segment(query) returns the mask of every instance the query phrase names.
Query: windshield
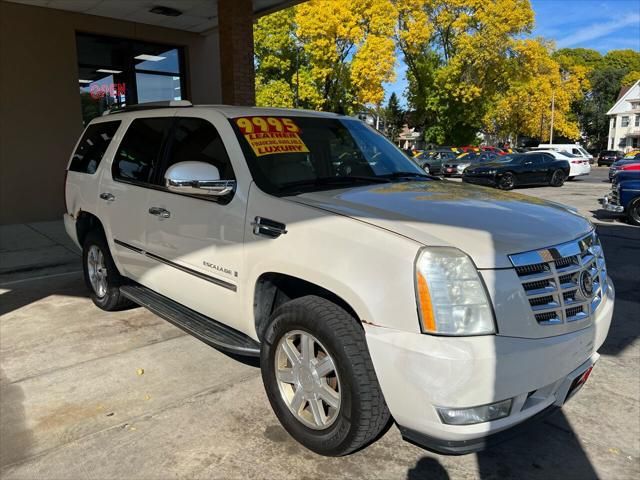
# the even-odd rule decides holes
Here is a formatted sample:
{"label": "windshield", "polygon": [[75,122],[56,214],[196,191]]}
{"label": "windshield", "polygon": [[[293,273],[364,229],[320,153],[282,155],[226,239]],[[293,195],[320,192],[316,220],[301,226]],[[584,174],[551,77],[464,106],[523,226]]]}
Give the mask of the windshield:
{"label": "windshield", "polygon": [[374,183],[413,179],[428,180],[429,176],[389,141],[359,120],[344,118],[321,118],[297,116],[285,117],[252,116],[230,119],[231,124],[237,135],[254,180],[263,191],[276,195],[289,195],[300,192]]}

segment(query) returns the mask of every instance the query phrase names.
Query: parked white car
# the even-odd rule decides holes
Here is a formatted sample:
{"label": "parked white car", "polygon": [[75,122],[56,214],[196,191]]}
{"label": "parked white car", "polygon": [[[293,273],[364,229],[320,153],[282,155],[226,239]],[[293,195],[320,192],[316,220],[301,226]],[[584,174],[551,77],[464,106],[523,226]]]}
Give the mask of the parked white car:
{"label": "parked white car", "polygon": [[427,175],[390,142],[357,119],[327,113],[242,107],[188,106],[182,103],[131,108],[93,120],[83,133],[70,160],[66,183],[66,231],[82,250],[85,278],[94,304],[107,311],[142,305],[208,344],[234,354],[259,356],[266,394],[283,427],[301,444],[323,455],[346,455],[375,440],[393,417],[404,438],[438,452],[459,454],[479,450],[499,439],[505,431],[543,416],[563,405],[586,381],[608,332],[614,307],[614,287],[607,274],[603,251],[592,224],[573,210],[526,196],[441,180]]}
{"label": "parked white car", "polygon": [[546,149],[569,153],[586,161],[590,164],[594,163],[594,159],[592,155],[588,152],[581,146],[578,144],[539,144],[537,149]]}
{"label": "parked white car", "polygon": [[570,167],[569,179],[572,179],[578,176],[589,175],[591,171],[591,166],[588,160],[582,157],[574,155],[565,151],[559,151],[551,149],[544,149],[539,147],[526,153],[548,153],[554,156],[554,158],[561,160],[568,160]]}

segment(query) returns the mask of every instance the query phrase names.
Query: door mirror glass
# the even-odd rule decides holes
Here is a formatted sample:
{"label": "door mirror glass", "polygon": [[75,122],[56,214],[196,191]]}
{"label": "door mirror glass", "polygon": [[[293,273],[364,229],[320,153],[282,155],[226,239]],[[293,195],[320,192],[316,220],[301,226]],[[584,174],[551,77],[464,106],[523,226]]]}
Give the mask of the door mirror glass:
{"label": "door mirror glass", "polygon": [[218,196],[218,197],[227,195],[233,192],[236,184],[235,180],[220,180],[220,176],[218,168],[208,163],[191,161],[187,161],[177,163],[168,168],[165,174],[165,185],[167,189],[173,192],[195,195]]}

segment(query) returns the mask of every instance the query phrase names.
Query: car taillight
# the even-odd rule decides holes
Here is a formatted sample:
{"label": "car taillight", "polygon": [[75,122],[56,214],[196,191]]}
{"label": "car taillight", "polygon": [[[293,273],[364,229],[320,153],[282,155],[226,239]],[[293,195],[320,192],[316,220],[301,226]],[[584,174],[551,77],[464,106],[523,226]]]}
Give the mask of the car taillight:
{"label": "car taillight", "polygon": [[570,162],[574,164],[578,164],[582,163],[581,161],[577,160],[573,160]]}

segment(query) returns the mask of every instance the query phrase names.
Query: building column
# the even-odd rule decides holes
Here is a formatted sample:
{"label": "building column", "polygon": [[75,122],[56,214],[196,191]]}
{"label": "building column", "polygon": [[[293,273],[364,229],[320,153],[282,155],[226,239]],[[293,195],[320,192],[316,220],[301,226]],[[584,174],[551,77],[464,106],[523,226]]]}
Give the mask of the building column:
{"label": "building column", "polygon": [[218,15],[222,100],[224,104],[237,105],[247,105],[251,106],[255,104],[255,83],[254,60],[253,27],[253,0],[218,0]]}

